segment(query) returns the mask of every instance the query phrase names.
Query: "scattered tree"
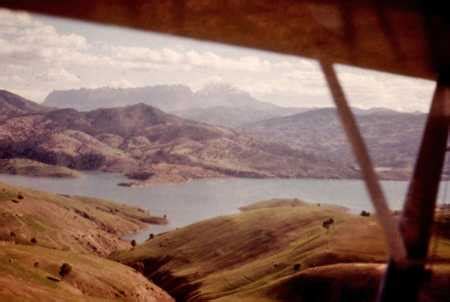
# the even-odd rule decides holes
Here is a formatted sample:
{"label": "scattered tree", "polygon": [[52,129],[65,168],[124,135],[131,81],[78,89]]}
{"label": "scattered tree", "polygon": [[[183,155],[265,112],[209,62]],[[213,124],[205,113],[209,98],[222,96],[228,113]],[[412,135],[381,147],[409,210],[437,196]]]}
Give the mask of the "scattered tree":
{"label": "scattered tree", "polygon": [[34,236],[33,238],[31,238],[30,242],[33,244],[37,244],[37,240]]}
{"label": "scattered tree", "polygon": [[334,224],[334,219],[332,218],[330,218],[328,219],[324,221],[323,220],[322,226],[326,229],[328,230],[331,226],[332,225]]}
{"label": "scattered tree", "polygon": [[298,272],[300,270],[301,266],[302,265],[298,263],[293,266],[294,271]]}
{"label": "scattered tree", "polygon": [[67,263],[63,263],[60,268],[59,273],[60,276],[63,277],[67,276],[72,270],[72,266],[71,265]]}
{"label": "scattered tree", "polygon": [[360,216],[367,217],[369,217],[371,215],[370,212],[363,210],[362,212],[361,210]]}
{"label": "scattered tree", "polygon": [[134,248],[136,245],[136,241],[133,239],[131,242],[131,246]]}

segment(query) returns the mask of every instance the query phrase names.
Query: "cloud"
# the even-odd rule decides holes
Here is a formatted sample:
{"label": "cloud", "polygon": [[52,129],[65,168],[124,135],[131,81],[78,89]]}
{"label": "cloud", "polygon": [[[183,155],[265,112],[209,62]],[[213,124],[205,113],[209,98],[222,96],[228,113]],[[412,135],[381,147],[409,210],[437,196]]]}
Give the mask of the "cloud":
{"label": "cloud", "polygon": [[4,62],[14,62],[17,64],[27,64],[31,61],[58,61],[61,57],[61,55],[65,56],[73,54],[78,54],[88,48],[88,43],[84,37],[73,33],[67,34],[58,33],[54,27],[42,23],[34,20],[29,14],[12,12],[1,8],[0,13],[0,59]]}
{"label": "cloud", "polygon": [[115,80],[110,82],[107,86],[109,87],[116,88],[131,88],[136,86],[131,82],[126,79],[118,79],[120,80]]}
{"label": "cloud", "polygon": [[336,69],[343,88],[351,103],[361,108],[382,107],[386,107],[402,111],[408,111],[419,110],[424,111],[428,109],[435,87],[435,82],[428,80],[414,78],[354,67],[342,65],[337,65]]}
{"label": "cloud", "polygon": [[156,49],[145,47],[137,47],[111,46],[108,52],[113,64],[117,67],[121,67],[139,69],[146,69],[157,68],[159,64],[167,67],[174,66],[188,70],[195,68],[205,68],[219,70],[261,72],[270,71],[272,64],[267,60],[263,60],[256,56],[243,56],[235,58],[222,56],[211,51],[200,51],[192,49],[182,52],[178,50],[165,47],[164,48]]}
{"label": "cloud", "polygon": [[48,70],[47,70],[36,75],[36,76],[39,80],[48,82],[61,81],[69,83],[77,83],[81,82],[80,78],[74,74],[69,72],[63,68],[52,68]]}
{"label": "cloud", "polygon": [[[247,91],[263,100],[289,106],[332,105],[329,92],[317,62],[313,60],[275,54],[252,50],[222,46],[173,38],[165,39],[159,36],[153,40],[150,33],[147,42],[138,41],[123,45],[117,42],[128,39],[88,39],[81,34],[60,31],[42,18],[38,19],[27,13],[19,13],[0,9],[0,61],[2,65],[0,72],[0,88],[13,90],[31,98],[42,99],[53,89],[110,86],[123,88],[157,84],[171,84],[180,83],[198,89],[210,82],[228,83]],[[382,106],[403,110],[427,110],[434,86],[433,82],[409,78],[344,66],[337,66],[338,75],[353,106],[364,107],[377,107]],[[136,38],[133,31],[123,29],[121,34]]]}
{"label": "cloud", "polygon": [[198,67],[218,69],[221,70],[249,71],[252,72],[266,72],[271,70],[272,64],[267,60],[263,60],[256,56],[243,56],[236,58],[231,58],[218,55],[210,51],[202,52],[194,50],[191,50],[186,53],[185,63]]}

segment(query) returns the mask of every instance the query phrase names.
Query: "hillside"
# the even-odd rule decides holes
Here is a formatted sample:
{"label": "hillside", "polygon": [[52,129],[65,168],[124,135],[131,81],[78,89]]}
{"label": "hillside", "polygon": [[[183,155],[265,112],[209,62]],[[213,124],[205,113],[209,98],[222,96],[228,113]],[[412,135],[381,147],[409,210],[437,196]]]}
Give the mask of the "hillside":
{"label": "hillside", "polygon": [[27,159],[0,159],[0,173],[15,175],[21,175],[39,177],[46,177],[69,178],[75,178],[80,176],[80,173],[74,170],[64,167],[60,166],[48,165],[40,162]]}
{"label": "hillside", "polygon": [[[148,222],[163,220],[152,216],[144,210],[97,199],[46,193],[0,183],[0,301],[155,301],[168,302],[173,301],[167,294],[135,271],[118,263],[102,258],[119,249],[131,249],[130,243],[121,239],[122,235],[133,233],[146,226]],[[64,263],[68,263],[72,269],[65,277],[60,274],[60,269]]]}
{"label": "hillside", "polygon": [[162,223],[163,219],[151,215],[144,210],[93,198],[63,195],[42,192],[8,185],[0,182],[0,241],[28,245],[37,245],[48,248],[86,253],[87,252],[105,256],[116,250],[130,247],[129,242],[121,239],[124,235],[133,233],[147,226],[149,222]]}
{"label": "hillside", "polygon": [[0,121],[10,117],[38,112],[42,112],[48,110],[48,108],[28,100],[20,96],[5,90],[0,90]]}
{"label": "hillside", "polygon": [[85,112],[80,112],[74,109],[59,109],[47,112],[12,117],[0,123],[0,158],[26,158],[54,165],[58,165],[80,170],[98,170],[124,173],[135,179],[132,184],[142,183],[142,181],[159,182],[175,182],[198,178],[231,176],[248,177],[305,177],[328,178],[358,177],[356,171],[338,162],[334,163],[322,159],[314,153],[306,153],[278,143],[265,142],[229,129],[183,119],[144,104],[138,104],[125,107],[102,109]]}
{"label": "hillside", "polygon": [[[109,260],[91,255],[50,249],[42,247],[6,244],[1,246],[0,251],[0,300],[14,302],[96,302],[105,301],[154,302],[175,302],[172,298],[159,288],[131,268]],[[59,275],[60,268],[65,262],[71,265],[72,270],[65,278]]]}
{"label": "hillside", "polygon": [[[168,95],[163,97],[159,94],[153,94],[149,91],[160,91],[162,86],[116,90],[107,88],[100,89],[63,91],[49,95],[47,104],[55,106],[63,105],[81,108],[78,104],[102,104],[106,106],[115,106],[116,97],[123,104],[134,103],[139,100],[182,117],[214,125],[230,127],[265,142],[280,143],[302,152],[336,164],[356,166],[351,150],[338,119],[334,108],[286,108],[258,101],[246,92],[224,85],[210,85],[195,93],[186,87],[169,85],[163,88]],[[384,108],[361,109],[353,108],[379,174],[383,179],[406,179],[410,176],[421,137],[426,115],[419,113],[404,113]],[[107,97],[112,97],[112,102],[108,105]],[[450,167],[450,163],[445,172],[446,178]],[[61,100],[68,96],[67,102]]]}
{"label": "hillside", "polygon": [[301,108],[296,108],[280,107],[266,108],[262,109],[237,105],[233,107],[220,106],[205,108],[195,108],[183,111],[175,112],[178,115],[191,120],[199,121],[214,125],[236,128],[243,126],[247,124],[274,118],[291,115],[297,113],[306,111],[309,109]]}
{"label": "hillside", "polygon": [[[342,128],[337,118],[335,108],[323,108],[309,111],[286,117],[272,119],[247,125],[243,129],[248,133],[261,139],[284,143],[293,148],[320,155],[332,161],[340,161],[354,164],[353,156]],[[356,111],[356,116],[362,133],[367,143],[371,155],[377,167],[385,174],[391,169],[395,170],[391,175],[398,174],[399,178],[406,178],[411,171],[420,142],[426,114],[404,113],[396,112],[391,110],[373,109],[375,110]]]}
{"label": "hillside", "polygon": [[101,108],[122,107],[142,103],[185,118],[220,126],[235,127],[262,120],[296,113],[306,110],[299,108],[286,108],[257,100],[248,93],[244,91],[225,84],[211,84],[198,91],[192,91],[189,87],[182,85],[161,85],[133,88],[118,89],[114,88],[106,88],[52,91],[47,97],[44,104],[49,106],[61,108],[72,108],[82,111],[88,111]]}
{"label": "hillside", "polygon": [[[133,250],[114,253],[113,258],[134,267],[167,291],[174,297],[182,301],[341,301],[371,301],[375,294],[386,257],[382,234],[374,218],[353,215],[337,207],[305,203],[297,200],[271,200],[251,206],[239,214],[207,220],[155,237]],[[450,272],[450,266],[434,264],[436,283],[429,287],[432,301],[448,301],[449,292],[446,282]],[[450,259],[449,237],[441,238],[434,253],[436,260]],[[322,226],[330,217],[334,221],[328,229]]]}

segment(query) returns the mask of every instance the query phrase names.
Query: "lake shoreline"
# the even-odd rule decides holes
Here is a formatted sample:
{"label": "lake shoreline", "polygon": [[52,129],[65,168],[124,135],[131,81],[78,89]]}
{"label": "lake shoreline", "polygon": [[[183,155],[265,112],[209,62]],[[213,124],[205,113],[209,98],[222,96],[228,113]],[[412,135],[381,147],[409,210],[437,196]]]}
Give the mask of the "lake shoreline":
{"label": "lake shoreline", "polygon": [[[0,181],[12,184],[44,191],[72,195],[83,195],[118,202],[148,210],[152,215],[160,217],[168,216],[167,224],[159,225],[147,225],[143,231],[132,237],[141,240],[146,240],[151,233],[156,234],[182,227],[196,222],[214,217],[238,213],[240,208],[247,206],[257,201],[278,198],[299,199],[313,203],[328,204],[334,204],[345,207],[358,214],[364,211],[374,212],[362,180],[330,179],[267,179],[229,178],[202,179],[176,184],[171,183],[155,184],[150,186],[133,188],[117,186],[116,184],[127,180],[123,175],[115,173],[104,173],[95,171],[84,173],[81,177],[74,179],[38,178],[0,174]],[[408,182],[396,180],[392,181],[381,181],[387,200],[392,210],[399,210],[402,206],[408,186]],[[450,202],[449,195],[446,201]]]}

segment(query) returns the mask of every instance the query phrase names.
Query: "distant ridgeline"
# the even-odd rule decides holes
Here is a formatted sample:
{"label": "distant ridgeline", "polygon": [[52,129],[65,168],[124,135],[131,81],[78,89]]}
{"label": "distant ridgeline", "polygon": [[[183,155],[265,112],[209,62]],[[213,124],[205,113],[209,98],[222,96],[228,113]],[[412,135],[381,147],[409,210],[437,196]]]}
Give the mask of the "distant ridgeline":
{"label": "distant ridgeline", "polygon": [[[227,176],[242,177],[301,177],[324,178],[358,178],[359,174],[334,109],[286,108],[258,101],[246,92],[224,85],[211,85],[195,93],[183,85],[162,85],[149,87],[121,89],[108,88],[55,91],[48,96],[45,103],[49,107],[37,104],[5,91],[0,91],[0,137],[2,144],[0,151],[0,158],[23,157],[54,165],[58,165],[81,170],[97,170],[119,172],[129,175],[148,175],[148,179],[159,182],[178,182],[190,179]],[[402,113],[386,109],[377,108],[368,110],[354,109],[379,173],[384,179],[407,179],[410,175],[426,115],[419,113]],[[132,177],[130,185],[147,181],[146,179]],[[67,107],[72,109],[60,109],[54,107]],[[188,116],[188,120],[177,116]],[[106,106],[110,108],[93,109]]]}

